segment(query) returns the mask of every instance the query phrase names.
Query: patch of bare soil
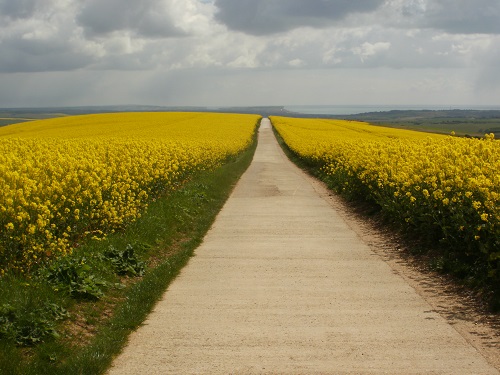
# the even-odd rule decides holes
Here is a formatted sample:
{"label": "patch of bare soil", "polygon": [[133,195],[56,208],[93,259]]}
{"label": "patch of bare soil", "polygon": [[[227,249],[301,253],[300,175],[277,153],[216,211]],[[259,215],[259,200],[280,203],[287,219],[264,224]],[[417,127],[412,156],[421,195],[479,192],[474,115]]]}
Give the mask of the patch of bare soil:
{"label": "patch of bare soil", "polygon": [[425,259],[413,256],[408,251],[410,244],[399,235],[379,222],[374,218],[360,212],[333,193],[320,181],[310,176],[314,187],[321,196],[332,205],[354,231],[370,246],[371,250],[381,258],[392,268],[393,272],[403,278],[422,297],[427,301],[433,311],[444,317],[464,339],[475,347],[477,351],[483,355],[490,364],[500,370],[500,314],[493,314],[489,312],[483,302],[471,291],[455,282],[452,277],[440,274],[431,270]]}

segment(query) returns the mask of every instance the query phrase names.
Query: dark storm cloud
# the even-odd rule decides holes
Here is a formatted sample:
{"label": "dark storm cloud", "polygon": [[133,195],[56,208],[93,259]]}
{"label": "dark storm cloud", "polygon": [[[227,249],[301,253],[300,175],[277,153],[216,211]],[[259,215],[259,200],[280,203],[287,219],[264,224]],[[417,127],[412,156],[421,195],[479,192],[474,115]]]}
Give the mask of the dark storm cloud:
{"label": "dark storm cloud", "polygon": [[13,19],[17,19],[28,18],[34,14],[36,10],[37,0],[0,0],[0,15]]}
{"label": "dark storm cloud", "polygon": [[500,0],[437,0],[431,1],[413,0],[408,2],[403,8],[403,15],[417,18],[417,26],[433,28],[454,34],[500,34]]}
{"label": "dark storm cloud", "polygon": [[81,52],[76,50],[69,44],[61,40],[47,40],[43,41],[35,40],[25,40],[21,38],[13,38],[8,40],[4,40],[0,45],[2,49],[0,56],[0,73],[9,72],[13,73],[18,72],[39,72],[72,70],[85,67],[93,62],[93,58]]}
{"label": "dark storm cloud", "polygon": [[349,0],[283,0],[215,0],[215,5],[219,8],[215,18],[224,24],[230,29],[254,35],[261,35],[272,34],[287,31],[302,26],[323,27],[342,19],[350,13],[372,11],[379,7],[384,1],[378,0],[355,1]]}
{"label": "dark storm cloud", "polygon": [[87,34],[91,36],[103,36],[115,31],[129,31],[146,38],[159,38],[181,36],[185,33],[175,27],[167,9],[162,8],[162,2],[155,0],[135,1],[137,0],[108,0],[106,1],[96,0],[85,1],[77,20],[84,29]]}
{"label": "dark storm cloud", "polygon": [[441,26],[445,30],[455,33],[475,33],[500,34],[500,1],[496,0],[477,0],[473,1],[465,0],[442,0],[437,9],[439,22],[436,26]]}

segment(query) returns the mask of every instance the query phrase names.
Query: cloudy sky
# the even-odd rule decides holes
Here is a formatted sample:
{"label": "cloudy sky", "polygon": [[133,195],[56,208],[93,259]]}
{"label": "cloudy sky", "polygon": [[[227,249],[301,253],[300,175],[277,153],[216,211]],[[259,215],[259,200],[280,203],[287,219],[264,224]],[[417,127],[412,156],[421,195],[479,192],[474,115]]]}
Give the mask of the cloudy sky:
{"label": "cloudy sky", "polygon": [[367,104],[500,105],[500,0],[121,0],[0,0],[0,107],[137,104],[154,105],[196,105],[219,106],[244,105],[338,105]]}

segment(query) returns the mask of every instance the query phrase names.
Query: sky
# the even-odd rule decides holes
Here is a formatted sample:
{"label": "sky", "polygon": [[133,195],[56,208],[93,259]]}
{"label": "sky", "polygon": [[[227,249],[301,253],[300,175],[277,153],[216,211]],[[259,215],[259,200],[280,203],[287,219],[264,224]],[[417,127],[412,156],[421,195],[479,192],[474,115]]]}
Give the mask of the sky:
{"label": "sky", "polygon": [[101,105],[228,106],[289,105],[500,105],[500,0],[140,0],[0,0],[0,107],[35,107]]}

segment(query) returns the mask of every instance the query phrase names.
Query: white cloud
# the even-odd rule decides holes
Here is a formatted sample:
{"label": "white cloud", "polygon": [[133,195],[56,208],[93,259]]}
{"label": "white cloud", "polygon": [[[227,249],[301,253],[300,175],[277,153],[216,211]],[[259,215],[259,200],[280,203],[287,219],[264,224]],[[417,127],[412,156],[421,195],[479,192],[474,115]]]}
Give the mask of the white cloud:
{"label": "white cloud", "polygon": [[342,59],[341,57],[337,57],[337,55],[343,52],[344,52],[342,48],[338,48],[334,47],[325,51],[323,55],[322,62],[326,65],[335,64],[333,65],[342,63]]}
{"label": "white cloud", "polygon": [[360,57],[361,61],[364,62],[367,58],[375,55],[384,51],[389,50],[391,46],[391,42],[380,42],[372,43],[366,42],[361,45],[357,47],[352,48],[352,52]]}
{"label": "white cloud", "polygon": [[299,58],[291,60],[288,63],[288,65],[292,67],[297,68],[303,67],[307,65],[302,59],[297,59]]}

